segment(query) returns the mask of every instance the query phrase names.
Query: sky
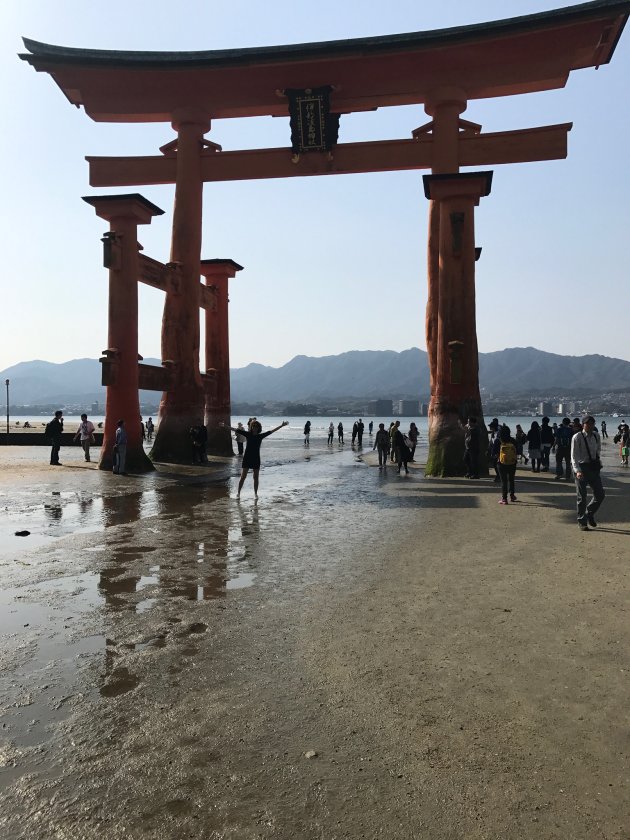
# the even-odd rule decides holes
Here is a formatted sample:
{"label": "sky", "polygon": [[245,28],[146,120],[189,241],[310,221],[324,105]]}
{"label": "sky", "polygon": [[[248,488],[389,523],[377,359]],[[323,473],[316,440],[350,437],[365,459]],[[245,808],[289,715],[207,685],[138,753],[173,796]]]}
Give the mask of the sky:
{"label": "sky", "polygon": [[[253,1],[181,0],[177,5],[145,0],[109,0],[105,6],[77,0],[2,0],[0,7],[0,91],[5,110],[0,146],[3,174],[0,231],[2,270],[0,306],[0,370],[32,358],[58,362],[81,357],[98,357],[107,344],[107,271],[103,270],[100,239],[107,226],[81,198],[85,195],[137,191],[167,212],[139,231],[145,254],[168,261],[174,190],[172,186],[95,190],[89,187],[86,155],[152,155],[175,136],[170,124],[120,125],[96,123],[69,103],[51,78],[19,60],[23,36],[51,44],[100,49],[186,51],[296,43],[417,31],[476,23],[572,5],[562,0],[390,0],[321,0],[315,5],[285,0]],[[476,241],[484,250],[476,271],[478,347],[483,352],[526,346],[566,355],[600,354],[630,360],[628,255],[630,172],[626,155],[630,118],[630,30],[628,26],[609,65],[572,73],[564,90],[472,102],[463,116],[494,132],[573,121],[568,160],[494,167],[493,190],[476,211]],[[278,367],[297,355],[326,356],[353,350],[401,350],[414,346],[425,349],[427,205],[420,171],[205,184],[202,258],[228,257],[245,266],[230,285],[230,362],[236,368],[254,362]],[[420,105],[342,116],[339,142],[405,138],[429,119]],[[206,137],[229,150],[290,145],[288,119],[216,120]],[[139,353],[145,357],[160,357],[161,292],[140,286]]]}

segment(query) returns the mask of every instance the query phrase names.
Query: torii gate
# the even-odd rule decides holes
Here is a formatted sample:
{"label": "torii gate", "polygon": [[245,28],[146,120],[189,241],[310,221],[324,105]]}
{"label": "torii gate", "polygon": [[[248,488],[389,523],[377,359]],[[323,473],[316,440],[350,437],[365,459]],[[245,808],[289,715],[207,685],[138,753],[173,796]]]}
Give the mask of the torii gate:
{"label": "torii gate", "polygon": [[[62,48],[24,39],[28,54],[20,56],[38,70],[50,73],[70,101],[98,122],[170,122],[178,136],[154,157],[88,157],[92,187],[124,187],[141,184],[175,184],[171,261],[177,268],[178,284],[167,284],[163,329],[163,360],[173,366],[161,403],[159,428],[152,455],[158,458],[187,459],[187,428],[202,420],[205,398],[199,366],[198,308],[200,299],[202,196],[203,182],[416,169],[432,170],[424,177],[425,195],[430,200],[426,331],[431,383],[427,475],[456,475],[462,473],[462,419],[471,414],[481,417],[475,313],[475,267],[474,208],[491,190],[492,171],[460,172],[460,168],[566,158],[569,123],[525,130],[483,134],[479,125],[460,118],[471,100],[563,88],[572,70],[608,64],[630,13],[630,0],[597,0],[579,5],[490,23],[426,32],[299,45],[200,52],[126,52]],[[422,104],[432,121],[411,132],[412,139],[344,144],[335,143],[339,115],[387,106]],[[213,120],[237,117],[292,114],[293,148],[226,151],[204,138]]]}

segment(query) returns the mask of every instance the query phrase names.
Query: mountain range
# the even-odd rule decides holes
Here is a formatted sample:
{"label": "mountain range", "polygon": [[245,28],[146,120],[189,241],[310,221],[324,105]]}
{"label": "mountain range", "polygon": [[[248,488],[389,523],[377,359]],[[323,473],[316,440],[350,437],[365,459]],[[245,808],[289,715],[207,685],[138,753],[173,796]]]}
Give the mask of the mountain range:
{"label": "mountain range", "polygon": [[[403,351],[354,351],[319,358],[300,355],[278,368],[253,363],[231,371],[232,402],[281,401],[317,402],[323,398],[349,397],[374,398],[426,398],[430,392],[427,353],[416,347]],[[630,389],[630,362],[598,355],[564,356],[526,347],[480,354],[480,383],[485,392],[499,395],[604,393],[608,391]],[[105,389],[100,385],[101,371],[98,360],[85,358],[58,364],[39,360],[19,363],[0,372],[0,379],[10,379],[10,401],[12,405],[87,404],[97,400],[104,405]],[[141,391],[141,402],[158,402],[158,393]],[[158,359],[144,359],[147,364],[160,364]]]}

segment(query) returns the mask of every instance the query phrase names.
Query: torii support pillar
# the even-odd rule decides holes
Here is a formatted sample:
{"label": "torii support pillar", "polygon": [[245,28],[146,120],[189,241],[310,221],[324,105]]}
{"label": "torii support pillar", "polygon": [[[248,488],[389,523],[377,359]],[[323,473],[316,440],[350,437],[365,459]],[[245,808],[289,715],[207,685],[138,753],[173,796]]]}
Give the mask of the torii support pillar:
{"label": "torii support pillar", "polygon": [[214,396],[206,393],[205,414],[205,422],[208,432],[208,453],[215,455],[232,455],[233,451],[230,429],[219,426],[220,422],[229,427],[231,420],[230,371],[229,352],[228,280],[234,277],[243,267],[230,259],[201,260],[201,273],[204,277],[207,286],[214,288],[215,308],[205,308],[205,359],[206,371],[215,370],[216,390]]}
{"label": "torii support pillar", "polygon": [[429,296],[427,312],[427,344],[430,359],[434,359],[431,380],[431,398],[429,410],[429,452],[425,474],[432,476],[454,476],[464,474],[464,431],[462,425],[468,416],[475,416],[483,430],[482,410],[479,386],[475,304],[475,267],[476,255],[474,225],[474,209],[481,197],[490,195],[492,172],[488,171],[424,176],[425,196],[433,202],[429,228]]}
{"label": "torii support pillar", "polygon": [[128,438],[126,462],[126,471],[138,473],[152,471],[154,467],[144,450],[142,442],[138,385],[138,281],[139,271],[137,226],[141,224],[149,224],[154,216],[163,214],[162,210],[138,194],[112,195],[83,198],[86,202],[94,207],[97,216],[110,222],[110,231],[104,238],[104,262],[109,271],[108,339],[103,361],[103,379],[107,387],[104,434],[99,463],[99,469],[112,470],[117,421],[124,419]]}
{"label": "torii support pillar", "polygon": [[173,115],[172,126],[177,130],[176,181],[172,236],[171,262],[179,264],[180,284],[167,290],[162,323],[162,359],[174,362],[172,385],[162,396],[159,414],[159,422],[151,456],[156,461],[190,463],[190,426],[203,424],[205,398],[204,387],[199,368],[200,340],[200,285],[199,281],[202,231],[202,193],[201,158],[205,133],[211,128],[207,115],[190,109],[183,109]]}

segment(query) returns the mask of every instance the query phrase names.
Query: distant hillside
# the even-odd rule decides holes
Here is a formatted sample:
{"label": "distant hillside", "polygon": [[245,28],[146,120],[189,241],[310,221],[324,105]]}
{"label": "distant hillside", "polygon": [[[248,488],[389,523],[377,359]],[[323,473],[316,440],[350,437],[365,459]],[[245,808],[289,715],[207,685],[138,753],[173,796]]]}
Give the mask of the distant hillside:
{"label": "distant hillside", "polygon": [[[233,402],[280,401],[315,402],[323,398],[351,397],[380,398],[426,397],[429,392],[427,352],[413,348],[402,352],[386,351],[351,351],[339,355],[316,358],[299,355],[280,368],[253,364],[230,371]],[[480,382],[487,392],[500,395],[523,394],[576,394],[589,391],[598,393],[626,388],[630,389],[630,362],[598,355],[566,356],[544,352],[531,347],[508,349],[480,355]],[[11,382],[11,404],[63,404],[98,401],[104,405],[105,389],[100,385],[101,367],[96,359],[78,359],[61,364],[39,361],[23,362],[0,372],[0,379],[10,378]],[[154,392],[141,392],[141,401],[157,401],[158,395]],[[148,364],[160,364],[157,359],[145,359]]]}
{"label": "distant hillside", "polygon": [[[40,360],[19,363],[0,372],[1,379],[10,378],[10,401],[12,405],[47,404],[57,403],[61,404],[82,402],[86,404],[98,400],[102,406],[105,401],[105,389],[101,384],[101,365],[97,359],[82,358],[58,364]],[[151,399],[157,397],[153,392],[141,392],[141,399]],[[156,359],[145,359],[145,363],[160,365],[160,361]],[[3,389],[0,399],[4,401],[5,394]]]}

